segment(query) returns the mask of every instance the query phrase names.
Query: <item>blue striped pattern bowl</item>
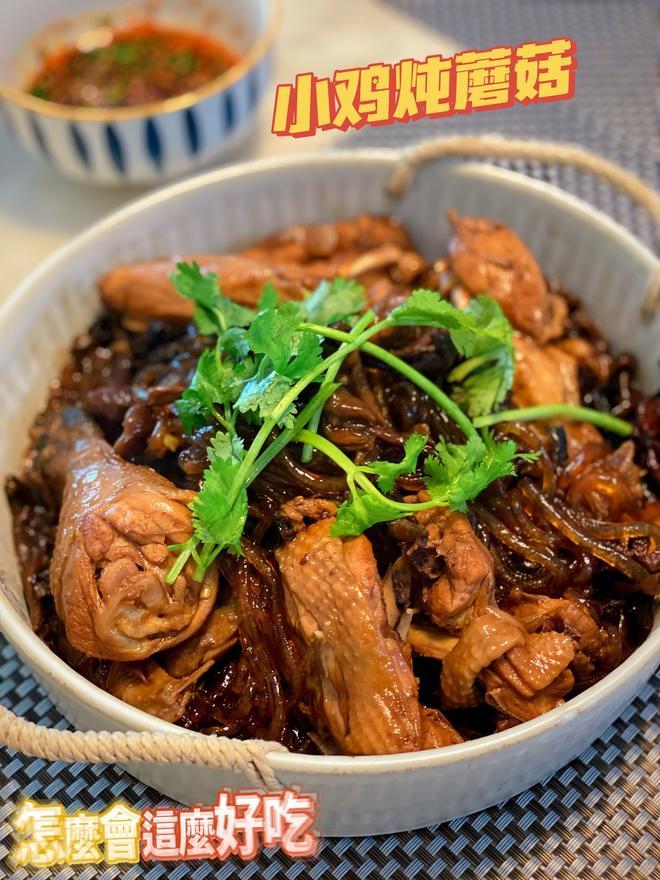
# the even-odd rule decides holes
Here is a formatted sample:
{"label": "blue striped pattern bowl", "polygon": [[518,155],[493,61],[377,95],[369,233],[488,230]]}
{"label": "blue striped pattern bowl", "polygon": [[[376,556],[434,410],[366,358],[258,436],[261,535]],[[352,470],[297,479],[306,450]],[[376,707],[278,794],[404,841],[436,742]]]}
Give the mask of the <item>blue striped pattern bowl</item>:
{"label": "blue striped pattern bowl", "polygon": [[[13,135],[30,153],[66,176],[91,183],[108,185],[153,184],[188,173],[231,154],[250,132],[258,103],[269,85],[272,49],[278,18],[277,0],[142,0],[130,3],[105,0],[4,0],[0,5],[0,112]],[[221,40],[241,57],[236,65],[198,90],[152,104],[136,107],[108,108],[77,108],[54,103],[29,95],[25,87],[37,71],[44,56],[75,43],[82,33],[100,26],[121,27],[145,20],[173,27],[202,31]]]}

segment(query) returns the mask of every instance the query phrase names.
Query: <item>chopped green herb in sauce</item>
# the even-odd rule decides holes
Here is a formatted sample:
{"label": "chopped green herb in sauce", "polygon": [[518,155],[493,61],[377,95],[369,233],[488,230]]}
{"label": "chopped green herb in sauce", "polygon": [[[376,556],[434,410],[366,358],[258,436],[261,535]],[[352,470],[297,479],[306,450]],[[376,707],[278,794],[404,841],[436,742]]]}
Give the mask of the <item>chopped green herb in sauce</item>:
{"label": "chopped green herb in sauce", "polygon": [[28,90],[31,95],[60,104],[84,107],[111,107],[134,106],[156,102],[197,89],[219,76],[235,64],[238,59],[233,52],[216,40],[203,34],[158,27],[144,22],[128,30],[118,31],[107,45],[81,51],[76,48],[67,49],[47,59]]}

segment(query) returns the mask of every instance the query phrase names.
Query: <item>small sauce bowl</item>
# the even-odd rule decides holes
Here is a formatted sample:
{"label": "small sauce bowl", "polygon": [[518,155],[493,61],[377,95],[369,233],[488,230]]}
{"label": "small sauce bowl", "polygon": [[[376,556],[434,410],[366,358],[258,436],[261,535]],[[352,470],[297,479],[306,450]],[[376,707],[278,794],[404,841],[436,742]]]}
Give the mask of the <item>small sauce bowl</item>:
{"label": "small sauce bowl", "polygon": [[[258,105],[270,81],[272,53],[279,15],[278,0],[139,0],[133,3],[94,0],[6,0],[0,6],[0,111],[12,134],[30,153],[64,175],[90,183],[106,185],[150,185],[183,175],[229,156],[250,132]],[[201,33],[217,40],[238,56],[238,62],[197,89],[150,104],[116,107],[79,107],[60,104],[29,94],[30,85],[46,59],[73,46],[80,46],[100,30],[120,31],[147,22],[164,27]]]}

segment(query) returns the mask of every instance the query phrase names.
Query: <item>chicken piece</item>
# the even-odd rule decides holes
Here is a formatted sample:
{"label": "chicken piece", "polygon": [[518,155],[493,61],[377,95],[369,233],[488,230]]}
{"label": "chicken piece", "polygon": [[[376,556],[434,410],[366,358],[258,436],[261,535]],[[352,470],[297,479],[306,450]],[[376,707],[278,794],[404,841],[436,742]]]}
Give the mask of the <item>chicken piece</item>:
{"label": "chicken piece", "polygon": [[[485,691],[485,701],[503,713],[507,720],[505,728],[524,721],[540,716],[564,703],[564,698],[574,686],[574,676],[569,669],[564,669],[549,686],[530,697],[523,696],[505,682],[496,672],[489,668],[484,671],[481,676]],[[497,729],[504,729],[500,724]]]}
{"label": "chicken piece", "polygon": [[468,707],[478,705],[479,699],[476,683],[479,674],[492,663],[512,648],[524,644],[527,635],[521,624],[510,615],[494,607],[489,607],[479,616],[470,621],[463,631],[457,643],[447,656],[443,664],[441,675],[441,689],[443,704],[446,708]]}
{"label": "chicken piece", "polygon": [[302,496],[297,496],[281,505],[280,518],[288,523],[289,529],[296,533],[302,531],[306,527],[305,520],[314,522],[334,516],[337,510],[337,503],[326,499],[318,498],[306,498]]}
{"label": "chicken piece", "polygon": [[642,521],[654,524],[660,526],[660,501],[654,501],[645,505],[641,512],[640,517]]}
{"label": "chicken piece", "polygon": [[572,507],[583,510],[601,520],[620,521],[626,513],[638,519],[639,511],[643,504],[644,492],[642,481],[643,471],[634,463],[635,443],[628,439],[612,452],[605,442],[598,446],[590,444],[569,463],[560,479],[560,485],[565,491],[568,502]]}
{"label": "chicken piece", "polygon": [[338,274],[344,277],[359,278],[364,275],[397,265],[403,256],[401,249],[394,245],[386,244],[379,247],[365,252],[342,262],[338,267]]}
{"label": "chicken piece", "polygon": [[450,215],[454,230],[449,247],[451,268],[457,280],[471,296],[486,294],[497,302],[514,327],[542,342],[561,335],[567,312],[566,305],[562,298],[549,293],[543,276],[533,256],[517,235],[503,224],[483,218],[460,217]]}
{"label": "chicken piece", "polygon": [[428,749],[442,747],[462,743],[464,740],[460,733],[456,730],[443,713],[434,708],[422,707],[421,713],[422,721],[422,749]]}
{"label": "chicken piece", "polygon": [[526,407],[559,403],[579,405],[581,401],[578,378],[578,362],[572,355],[555,345],[539,345],[527,336],[514,334],[514,345],[516,358],[512,396],[513,403],[518,407]]}
{"label": "chicken piece", "polygon": [[596,666],[600,666],[608,648],[608,640],[606,631],[602,630],[583,603],[565,598],[554,599],[546,596],[527,594],[515,589],[510,596],[515,603],[509,610],[525,627],[529,632],[545,632],[554,630],[572,638],[575,648],[575,655],[571,664],[571,670],[581,680],[588,678],[593,672]]}
{"label": "chicken piece", "polygon": [[494,586],[494,568],[491,556],[487,548],[475,535],[466,517],[458,513],[435,509],[418,514],[417,520],[424,529],[423,535],[409,551],[417,565],[422,552],[426,558],[423,569],[426,575],[434,579],[432,584],[423,589],[423,601],[426,611],[437,626],[452,633],[460,632],[469,620],[480,614],[485,607],[492,602]]}
{"label": "chicken piece", "polygon": [[235,597],[232,593],[223,604],[213,610],[198,632],[185,641],[161,655],[160,660],[164,668],[169,674],[178,679],[191,675],[198,669],[212,661],[216,662],[227,653],[238,641],[238,628],[239,622],[237,605]]}
{"label": "chicken piece", "polygon": [[415,654],[444,661],[450,652],[458,642],[458,637],[442,631],[431,623],[411,623],[406,634],[406,639]]}
{"label": "chicken piece", "polygon": [[592,654],[599,650],[602,644],[603,637],[599,627],[584,604],[564,598],[551,598],[546,596],[526,593],[516,590],[510,594],[514,603],[510,609],[510,613],[521,622],[529,633],[552,630],[557,630],[572,637],[578,649],[588,654]]}
{"label": "chicken piece", "polygon": [[574,678],[569,666],[575,656],[575,644],[569,635],[555,632],[543,632],[528,636],[524,644],[513,648],[482,672],[480,678],[485,690],[484,700],[510,718],[520,722],[539,716],[563,703],[563,698],[574,686]]}
{"label": "chicken piece", "polygon": [[420,749],[422,743],[420,710],[415,679],[403,653],[400,639],[388,625],[380,580],[370,542],[365,536],[343,540],[330,534],[334,519],[323,519],[308,527],[276,552],[283,583],[286,611],[290,625],[302,642],[313,711],[343,754],[387,754]]}
{"label": "chicken piece", "polygon": [[491,607],[486,613],[469,624],[443,665],[441,680],[443,704],[448,707],[477,705],[478,699],[476,684],[477,678],[484,687],[486,701],[507,715],[520,721],[535,717],[559,704],[563,696],[573,687],[574,679],[568,668],[575,656],[576,648],[571,635],[555,632],[527,633],[515,618]]}
{"label": "chicken piece", "polygon": [[572,422],[562,422],[562,426],[565,434],[566,442],[566,457],[570,462],[579,455],[592,449],[601,450],[605,442],[601,433],[596,427],[588,423]]}
{"label": "chicken piece", "polygon": [[[196,305],[177,293],[169,277],[180,260],[173,258],[162,258],[116,267],[101,278],[99,282],[102,300],[108,308],[121,314],[125,324],[131,329],[140,330],[153,320],[176,323],[191,321]],[[256,306],[266,283],[273,283],[284,299],[300,299],[306,289],[313,289],[324,276],[295,266],[278,269],[239,255],[210,255],[199,254],[182,257],[186,262],[196,261],[204,272],[217,274],[222,293],[229,298],[248,307]]]}
{"label": "chicken piece", "polygon": [[105,686],[109,693],[127,703],[151,715],[172,723],[177,722],[182,716],[191,697],[194,684],[210,667],[214,661],[209,661],[196,669],[189,675],[178,678],[171,675],[151,658],[140,662],[123,663],[111,662]]}
{"label": "chicken piece", "polygon": [[194,564],[189,563],[170,586],[165,579],[175,558],[167,545],[185,542],[192,534],[191,512],[188,505],[195,493],[179,489],[151,469],[131,464],[121,459],[95,430],[81,410],[67,409],[54,416],[46,425],[37,447],[36,463],[53,485],[64,491],[50,572],[50,582],[58,616],[63,620],[70,643],[82,653],[103,659],[127,661],[139,660],[184,641],[199,630],[213,608],[217,591],[217,572],[212,566],[201,583],[193,578]]}
{"label": "chicken piece", "polygon": [[606,351],[598,350],[594,344],[587,339],[579,337],[567,337],[556,342],[556,346],[576,360],[581,368],[589,371],[593,376],[595,381],[600,384],[606,383],[610,377],[613,361],[612,356]]}
{"label": "chicken piece", "polygon": [[357,278],[364,287],[367,301],[380,315],[386,313],[409,295],[411,283],[421,278],[429,267],[423,257],[411,248],[409,236],[399,222],[391,218],[364,214],[351,219],[329,224],[294,225],[246,249],[242,255],[287,272],[297,269],[313,274],[319,281],[336,277]]}
{"label": "chicken piece", "polygon": [[503,656],[493,662],[490,668],[515,691],[524,697],[529,698],[549,687],[569,665],[575,656],[575,644],[568,634],[553,632],[542,632],[528,635],[522,645],[514,646]]}
{"label": "chicken piece", "polygon": [[256,306],[265,283],[273,283],[283,299],[300,299],[306,291],[315,289],[321,282],[338,276],[359,278],[364,282],[368,300],[382,300],[381,282],[385,280],[392,286],[391,275],[405,284],[424,271],[427,265],[422,257],[411,250],[408,235],[398,223],[388,218],[363,216],[333,224],[293,226],[248,248],[239,254],[195,254],[174,258],[155,259],[118,267],[107,273],[100,281],[101,296],[107,307],[121,314],[124,322],[131,330],[143,329],[152,319],[176,323],[192,320],[194,304],[178,295],[169,278],[179,259],[187,262],[196,261],[203,271],[217,274],[222,292],[227,297],[246,306]]}
{"label": "chicken piece", "polygon": [[67,407],[52,413],[48,412],[37,419],[31,433],[34,469],[42,474],[54,494],[54,501],[61,501],[68,475],[71,455],[77,447],[82,447],[86,443],[95,444],[104,439],[100,429],[92,419],[87,416],[83,410],[76,407]]}
{"label": "chicken piece", "polygon": [[[371,249],[387,244],[391,244],[403,249],[410,249],[410,239],[407,231],[395,217],[368,214],[362,214],[350,219],[338,221],[334,226],[337,233],[337,251],[354,249],[363,251]],[[314,230],[313,226],[307,229]]]}
{"label": "chicken piece", "polygon": [[410,250],[410,240],[406,230],[393,218],[362,214],[354,218],[333,223],[298,225],[289,226],[274,235],[256,243],[243,252],[246,256],[269,263],[286,263],[313,264],[318,260],[333,261],[336,266],[362,253],[385,246],[393,246],[402,251]]}

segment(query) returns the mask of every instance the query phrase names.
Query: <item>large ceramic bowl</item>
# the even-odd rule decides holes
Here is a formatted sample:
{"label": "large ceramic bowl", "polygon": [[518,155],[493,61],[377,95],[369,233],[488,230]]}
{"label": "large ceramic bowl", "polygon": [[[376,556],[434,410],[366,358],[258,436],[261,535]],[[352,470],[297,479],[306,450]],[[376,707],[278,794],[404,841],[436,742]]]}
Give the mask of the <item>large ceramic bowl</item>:
{"label": "large ceramic bowl", "polygon": [[[546,273],[559,278],[581,296],[614,345],[635,351],[642,363],[642,380],[649,391],[658,387],[658,325],[640,320],[641,301],[658,266],[655,257],[622,228],[576,199],[546,185],[494,167],[436,160],[420,169],[406,194],[398,200],[386,194],[386,184],[400,157],[395,151],[368,151],[349,154],[259,162],[208,173],[149,196],[109,217],[55,254],[11,296],[0,313],[0,403],[4,421],[0,439],[0,469],[3,475],[16,470],[26,441],[28,427],[47,394],[49,380],[57,374],[74,335],[86,329],[100,307],[94,279],[116,263],[168,253],[234,249],[293,222],[332,221],[364,211],[397,214],[409,228],[417,245],[430,257],[444,253],[449,234],[446,209],[498,218],[511,225],[534,251]],[[475,811],[514,795],[572,759],[602,732],[634,696],[656,665],[660,644],[660,620],[643,645],[609,676],[565,705],[534,720],[495,735],[443,749],[380,757],[332,757],[274,753],[268,758],[282,786],[296,785],[319,796],[319,828],[325,835],[359,835],[388,832],[431,824]],[[0,618],[4,632],[64,714],[80,729],[175,732],[176,728],[115,699],[77,675],[31,632],[19,580],[7,507],[3,497],[0,509]],[[225,786],[252,787],[247,778],[222,769],[137,764],[128,766],[134,775],[183,802],[213,802],[217,790]]]}
{"label": "large ceramic bowl", "polygon": [[[255,112],[269,82],[272,51],[279,10],[278,0],[87,0],[2,0],[0,7],[0,110],[12,134],[32,155],[67,176],[100,185],[153,184],[187,173],[232,154],[251,130]],[[73,45],[82,35],[101,27],[120,28],[144,21],[203,32],[218,39],[240,56],[237,64],[199,89],[157,103],[125,108],[78,108],[56,104],[28,94],[25,88],[39,69],[43,57]]]}

